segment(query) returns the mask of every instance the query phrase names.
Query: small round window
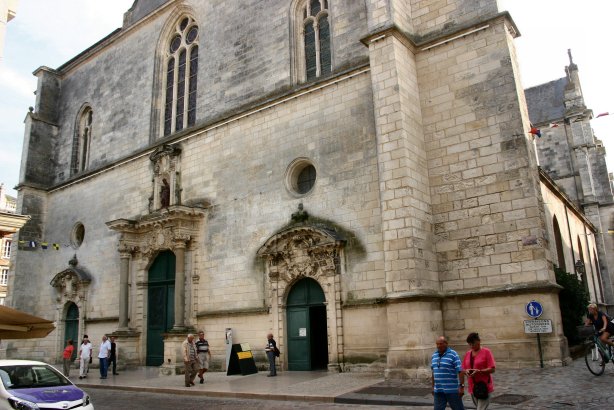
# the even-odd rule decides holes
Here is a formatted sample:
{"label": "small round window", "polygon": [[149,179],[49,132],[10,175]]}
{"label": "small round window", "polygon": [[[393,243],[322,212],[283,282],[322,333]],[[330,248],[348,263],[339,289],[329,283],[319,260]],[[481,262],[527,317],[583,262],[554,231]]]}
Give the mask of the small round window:
{"label": "small round window", "polygon": [[299,158],[292,163],[288,168],[286,175],[286,183],[288,190],[296,195],[301,196],[310,193],[315,185],[317,177],[316,169],[312,162],[305,158]]}
{"label": "small round window", "polygon": [[79,222],[74,225],[71,235],[71,242],[72,246],[76,249],[76,248],[80,247],[83,242],[85,234],[85,228],[83,224]]}

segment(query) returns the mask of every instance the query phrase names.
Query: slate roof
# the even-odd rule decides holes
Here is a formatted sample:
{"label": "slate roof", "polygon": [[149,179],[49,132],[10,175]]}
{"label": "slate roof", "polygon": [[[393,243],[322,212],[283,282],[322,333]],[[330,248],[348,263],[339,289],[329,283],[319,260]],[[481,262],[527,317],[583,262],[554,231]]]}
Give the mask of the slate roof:
{"label": "slate roof", "polygon": [[567,84],[567,78],[564,77],[559,79],[527,89],[526,88],[525,93],[530,119],[533,124],[538,124],[547,123],[562,119],[565,113],[564,98],[565,87]]}

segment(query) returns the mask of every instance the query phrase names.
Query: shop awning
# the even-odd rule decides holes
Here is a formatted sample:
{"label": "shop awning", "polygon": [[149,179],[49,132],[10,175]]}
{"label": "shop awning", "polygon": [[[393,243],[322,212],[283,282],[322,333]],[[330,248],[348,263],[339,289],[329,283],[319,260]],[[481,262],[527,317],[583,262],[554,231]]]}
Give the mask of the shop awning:
{"label": "shop awning", "polygon": [[41,318],[4,306],[0,305],[0,339],[19,339],[42,338],[47,336],[55,327],[52,321]]}

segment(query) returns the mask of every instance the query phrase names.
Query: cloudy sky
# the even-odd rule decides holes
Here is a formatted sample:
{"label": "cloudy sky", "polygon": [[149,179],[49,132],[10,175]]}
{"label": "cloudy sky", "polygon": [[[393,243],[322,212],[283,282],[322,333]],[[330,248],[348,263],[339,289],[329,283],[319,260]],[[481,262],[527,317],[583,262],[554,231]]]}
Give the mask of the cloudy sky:
{"label": "cloudy sky", "polygon": [[[56,68],[121,25],[124,12],[130,8],[134,0],[20,0],[16,17],[8,23],[3,58],[0,62],[0,182],[4,182],[10,194],[17,195],[12,189],[18,182],[23,134],[23,121],[29,106],[33,106],[35,101],[36,78],[31,73],[41,65]],[[595,113],[614,112],[614,84],[611,65],[608,58],[614,38],[614,0],[593,0],[582,2],[575,0],[499,0],[500,9],[509,10],[522,36],[516,40],[520,60],[522,81],[526,88],[563,77],[565,65],[569,64],[567,49],[572,49],[574,61],[579,67],[586,103]],[[614,171],[614,114],[591,121],[597,137],[603,140],[609,153],[608,162],[610,171]]]}

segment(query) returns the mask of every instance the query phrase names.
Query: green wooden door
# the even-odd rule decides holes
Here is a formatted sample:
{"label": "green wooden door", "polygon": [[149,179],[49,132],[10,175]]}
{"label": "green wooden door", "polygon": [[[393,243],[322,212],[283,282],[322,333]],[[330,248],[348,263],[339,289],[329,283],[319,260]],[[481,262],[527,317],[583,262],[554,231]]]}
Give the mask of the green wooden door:
{"label": "green wooden door", "polygon": [[175,270],[175,255],[170,251],[164,251],[158,255],[149,270],[148,283],[148,305],[147,328],[147,348],[146,365],[151,366],[158,366],[164,363],[164,351],[163,334],[169,331],[174,326],[174,292]]}
{"label": "green wooden door", "polygon": [[78,350],[80,344],[78,341],[79,312],[77,305],[71,302],[67,310],[65,324],[65,330],[64,347],[67,340],[71,339],[75,348],[72,357],[73,361],[77,356]]}
{"label": "green wooden door", "polygon": [[323,307],[325,313],[325,296],[319,284],[313,279],[305,278],[295,284],[288,295],[286,315],[287,319],[287,340],[288,370],[308,371],[320,367],[323,360],[327,363],[327,346],[323,350],[322,346],[314,344],[315,341],[327,340],[326,329],[326,316],[321,315]]}

